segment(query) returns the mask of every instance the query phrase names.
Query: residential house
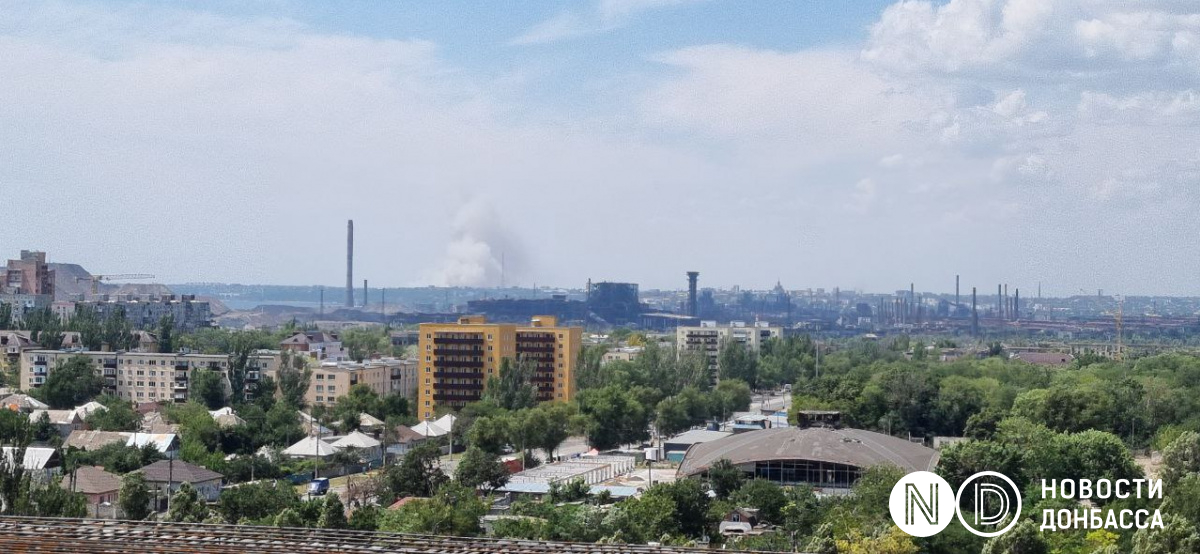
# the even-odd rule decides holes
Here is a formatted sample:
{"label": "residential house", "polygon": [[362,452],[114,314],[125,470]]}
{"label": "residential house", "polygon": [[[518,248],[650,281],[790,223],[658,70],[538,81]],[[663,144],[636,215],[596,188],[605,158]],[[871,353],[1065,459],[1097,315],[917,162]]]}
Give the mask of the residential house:
{"label": "residential house", "polygon": [[[35,482],[44,483],[50,482],[55,476],[60,474],[62,470],[62,461],[57,449],[46,447],[37,447],[31,446],[25,448],[22,460],[22,466],[25,471],[30,474]],[[5,459],[10,466],[15,463],[14,458],[16,447],[4,446],[1,451]]]}
{"label": "residential house", "polygon": [[49,421],[56,429],[60,436],[67,437],[74,431],[84,429],[84,424],[83,419],[79,415],[75,409],[70,410],[34,410],[29,413],[29,421],[34,424],[38,423],[43,415],[47,416]]}
{"label": "residential house", "polygon": [[374,464],[382,462],[383,456],[382,443],[366,434],[356,431],[337,439],[330,444],[341,451],[351,452],[362,460],[368,464]]}
{"label": "residential house", "polygon": [[148,486],[158,494],[164,500],[174,494],[184,482],[190,484],[206,502],[217,502],[222,488],[223,475],[199,466],[179,460],[160,460],[138,470],[144,477]]}
{"label": "residential house", "polygon": [[64,489],[80,493],[86,496],[90,513],[95,517],[116,517],[116,507],[122,478],[96,466],[83,466],[76,469],[72,477],[63,479],[60,486]]}

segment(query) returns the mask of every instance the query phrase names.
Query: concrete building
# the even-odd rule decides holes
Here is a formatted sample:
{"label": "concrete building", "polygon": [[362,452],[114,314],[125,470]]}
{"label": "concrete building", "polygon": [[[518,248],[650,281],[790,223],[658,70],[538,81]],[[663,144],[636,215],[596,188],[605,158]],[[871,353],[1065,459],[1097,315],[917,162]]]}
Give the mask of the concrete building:
{"label": "concrete building", "polygon": [[420,377],[417,416],[423,419],[433,418],[438,407],[460,408],[481,398],[488,377],[497,376],[503,359],[528,361],[536,366],[533,382],[537,385],[537,398],[542,401],[569,401],[575,393],[574,371],[582,344],[582,327],[558,327],[556,318],[549,316],[536,316],[527,327],[513,324],[488,323],[483,316],[467,316],[452,324],[421,324],[418,349]]}
{"label": "concrete building", "polygon": [[165,506],[167,498],[174,495],[184,483],[190,484],[197,492],[200,498],[207,502],[217,502],[222,488],[223,475],[193,464],[178,460],[160,460],[137,470],[143,475],[149,488],[156,491],[161,503]]}
{"label": "concrete building", "polygon": [[316,360],[338,362],[348,360],[347,354],[343,347],[339,334],[335,332],[323,331],[300,331],[280,342],[280,349],[303,353]]}
{"label": "concrete building", "polygon": [[135,297],[126,295],[113,295],[101,300],[66,303],[57,303],[68,317],[81,307],[91,307],[102,320],[114,312],[123,309],[126,318],[134,328],[145,329],[156,329],[161,319],[166,316],[173,317],[176,331],[191,332],[201,328],[211,327],[213,318],[209,302],[196,299],[194,295],[176,295]]}
{"label": "concrete building", "polygon": [[333,405],[355,385],[364,384],[380,395],[398,393],[410,399],[416,398],[418,386],[418,364],[415,360],[388,358],[366,360],[362,363],[352,362],[325,362],[312,368],[312,377],[304,400],[311,405]]}
{"label": "concrete building", "polygon": [[[41,386],[58,365],[75,356],[83,356],[89,359],[96,371],[105,381],[104,391],[134,402],[161,401],[185,402],[188,398],[189,384],[193,372],[200,369],[208,369],[220,372],[224,376],[228,387],[229,356],[184,353],[166,354],[137,352],[62,351],[58,350],[29,350],[22,354],[20,364],[20,385],[25,390],[31,390]],[[259,351],[251,356],[245,377],[247,391],[257,385],[263,375],[275,373],[279,362],[279,353],[275,351]]]}
{"label": "concrete building", "polygon": [[715,379],[719,371],[718,360],[720,352],[727,344],[737,343],[757,353],[770,338],[782,338],[784,328],[777,326],[772,326],[765,322],[756,322],[749,326],[740,321],[734,321],[727,325],[719,325],[714,321],[702,321],[699,326],[681,326],[676,329],[677,352],[681,356],[689,352],[700,352],[708,359],[709,367]]}
{"label": "concrete building", "polygon": [[19,259],[15,260],[9,259],[6,266],[0,273],[0,294],[47,296],[53,301],[55,272],[47,265],[45,252],[21,250]]}
{"label": "concrete building", "polygon": [[601,363],[606,364],[617,361],[622,361],[629,362],[634,360],[643,352],[644,348],[639,346],[631,347],[628,346],[624,347],[617,347],[608,349],[602,357]]}
{"label": "concrete building", "polygon": [[88,512],[95,517],[116,515],[112,507],[118,504],[118,495],[121,484],[121,477],[96,466],[83,466],[76,469],[74,473],[60,482],[61,488],[82,494],[87,498]]}

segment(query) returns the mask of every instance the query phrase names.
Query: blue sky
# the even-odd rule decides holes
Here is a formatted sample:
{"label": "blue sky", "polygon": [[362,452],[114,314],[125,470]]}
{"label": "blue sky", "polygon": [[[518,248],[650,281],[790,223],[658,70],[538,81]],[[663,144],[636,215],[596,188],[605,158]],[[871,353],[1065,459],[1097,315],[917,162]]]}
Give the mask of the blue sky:
{"label": "blue sky", "polygon": [[708,286],[827,288],[950,290],[955,273],[985,289],[998,281],[1059,295],[1098,289],[1120,293],[1200,294],[1192,275],[1200,257],[1200,146],[1200,7],[1177,0],[1014,0],[878,1],[584,0],[573,2],[84,2],[12,0],[0,14],[0,196],[36,215],[0,234],[0,255],[31,247],[99,273],[150,272],[169,282],[209,281],[336,285],[341,279],[345,219],[357,221],[358,274],[380,285],[495,285],[504,257],[509,283],[580,286],[590,278],[640,282],[646,287],[678,287],[684,270],[699,270]]}

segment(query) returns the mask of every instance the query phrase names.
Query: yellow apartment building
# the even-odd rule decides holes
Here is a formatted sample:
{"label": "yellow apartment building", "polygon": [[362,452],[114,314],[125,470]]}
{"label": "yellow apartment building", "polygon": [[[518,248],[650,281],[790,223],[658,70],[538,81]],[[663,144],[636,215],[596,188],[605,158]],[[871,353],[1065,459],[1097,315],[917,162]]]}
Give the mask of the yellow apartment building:
{"label": "yellow apartment building", "polygon": [[569,401],[575,394],[574,372],[582,342],[582,327],[559,327],[554,316],[535,316],[528,325],[488,323],[483,316],[464,316],[456,323],[433,323],[420,325],[418,346],[419,358],[417,415],[423,419],[433,419],[438,408],[447,407],[456,410],[481,398],[488,378],[499,374],[502,359],[508,358],[514,361],[525,360],[535,364],[534,383],[539,401]]}

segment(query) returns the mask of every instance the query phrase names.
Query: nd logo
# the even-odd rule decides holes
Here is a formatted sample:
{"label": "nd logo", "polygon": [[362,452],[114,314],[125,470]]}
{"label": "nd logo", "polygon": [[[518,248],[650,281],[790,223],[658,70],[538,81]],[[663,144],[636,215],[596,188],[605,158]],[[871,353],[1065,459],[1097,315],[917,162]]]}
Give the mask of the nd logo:
{"label": "nd logo", "polygon": [[[966,529],[979,536],[992,537],[1005,533],[1015,525],[1019,518],[1022,506],[1020,490],[1009,478],[996,472],[984,471],[969,477],[956,494],[944,479],[932,472],[916,472],[906,475],[894,486],[889,499],[889,510],[894,521],[900,529],[913,536],[926,537],[936,534],[944,529],[956,515]],[[1014,513],[1011,499],[1015,499],[1015,515],[1005,528],[995,531],[984,531],[980,527],[1000,524]],[[963,507],[964,493],[968,493],[966,499],[972,505]],[[970,518],[964,518],[964,507],[971,514]]]}

